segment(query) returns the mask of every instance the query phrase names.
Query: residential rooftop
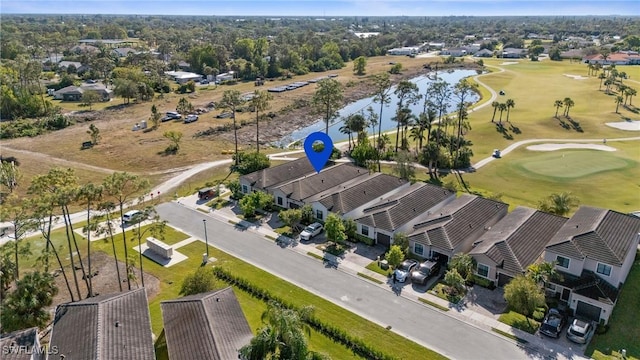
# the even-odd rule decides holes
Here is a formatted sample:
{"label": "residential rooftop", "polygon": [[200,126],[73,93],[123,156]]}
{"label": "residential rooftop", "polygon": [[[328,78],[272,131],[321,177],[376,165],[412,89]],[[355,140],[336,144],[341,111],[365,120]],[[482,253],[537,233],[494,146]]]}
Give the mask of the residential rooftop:
{"label": "residential rooftop", "polygon": [[323,169],[320,173],[307,175],[277,188],[279,190],[286,194],[288,198],[297,201],[305,201],[312,196],[337,186],[358,178],[365,179],[369,174],[368,170],[348,163],[344,163]]}

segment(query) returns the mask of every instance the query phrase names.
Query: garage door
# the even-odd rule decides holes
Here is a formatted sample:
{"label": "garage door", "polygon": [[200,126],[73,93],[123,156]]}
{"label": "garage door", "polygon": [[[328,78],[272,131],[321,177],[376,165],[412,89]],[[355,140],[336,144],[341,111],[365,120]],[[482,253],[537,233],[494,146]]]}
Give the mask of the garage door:
{"label": "garage door", "polygon": [[499,287],[503,287],[510,282],[513,278],[507,275],[500,273],[498,275],[498,285]]}
{"label": "garage door", "polygon": [[575,313],[577,317],[589,319],[598,322],[600,319],[601,308],[578,300],[576,311]]}
{"label": "garage door", "polygon": [[390,236],[385,234],[377,233],[376,237],[377,243],[378,244],[384,245],[388,247],[390,247],[390,242],[391,238]]}

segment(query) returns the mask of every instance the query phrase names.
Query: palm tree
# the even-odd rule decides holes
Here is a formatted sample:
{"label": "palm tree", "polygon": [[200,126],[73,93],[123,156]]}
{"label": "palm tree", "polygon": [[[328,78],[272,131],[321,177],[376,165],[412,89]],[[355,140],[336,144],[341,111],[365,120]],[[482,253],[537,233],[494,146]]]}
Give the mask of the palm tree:
{"label": "palm tree", "polygon": [[[118,205],[121,225],[124,250],[125,264],[126,269],[129,269],[128,245],[127,245],[123,219],[124,215],[124,206],[136,193],[146,193],[149,186],[149,180],[140,178],[139,176],[124,172],[122,173],[114,173],[105,178],[103,182],[104,194],[114,199]],[[131,290],[130,276],[127,276],[127,280],[128,290]]]}
{"label": "palm tree", "polygon": [[500,112],[499,124],[502,125],[502,118],[503,112],[507,110],[507,105],[504,103],[500,103],[498,107],[498,108]]}
{"label": "palm tree", "polygon": [[570,193],[568,192],[564,192],[560,193],[554,193],[545,199],[539,202],[538,207],[539,210],[553,214],[561,216],[565,216],[575,207],[579,204],[579,200]]}
{"label": "palm tree", "polygon": [[507,99],[506,103],[507,109],[507,117],[506,121],[509,122],[510,109],[515,107],[515,103],[513,99]]}
{"label": "palm tree", "polygon": [[251,105],[255,108],[256,114],[256,152],[259,152],[259,123],[260,113],[265,111],[270,108],[270,101],[274,98],[271,94],[265,91],[255,90],[253,96],[251,100]]}
{"label": "palm tree", "polygon": [[400,129],[403,124],[403,121],[407,121],[407,114],[408,106],[416,103],[420,98],[418,85],[408,80],[401,80],[397,86],[394,92],[398,99],[395,120],[396,118],[397,125],[395,151],[398,152],[398,141],[400,137]]}
{"label": "palm tree", "polygon": [[604,79],[605,80],[607,78],[606,74],[603,72],[598,75],[598,79],[600,80],[599,86],[599,90],[601,90],[601,87]]}
{"label": "palm tree", "polygon": [[491,121],[492,123],[494,122],[496,113],[499,106],[499,102],[495,101],[494,100],[491,104],[491,105],[494,109]]}
{"label": "palm tree", "polygon": [[591,76],[593,69],[594,71],[594,67],[590,62],[587,67],[588,69],[588,76]]}
{"label": "palm tree", "polygon": [[564,107],[565,105],[565,110],[564,115],[565,117],[569,117],[569,114],[570,108],[574,106],[575,104],[573,100],[570,98],[568,97],[563,100]]}
{"label": "palm tree", "polygon": [[105,201],[98,204],[98,210],[104,213],[106,218],[106,230],[108,233],[112,245],[112,249],[119,287],[119,290],[122,291],[122,281],[119,268],[117,252],[116,253],[115,240],[113,234],[113,230],[112,223],[111,214],[115,209],[115,205],[113,202]]}
{"label": "palm tree", "polygon": [[452,257],[449,263],[449,269],[456,269],[461,276],[466,280],[471,280],[475,266],[475,259],[469,255],[465,253],[458,253]]}
{"label": "palm tree", "polygon": [[554,103],[556,110],[554,117],[558,118],[558,112],[561,107],[563,107],[563,103],[564,104],[562,100],[556,100]]}
{"label": "palm tree", "polygon": [[[374,87],[375,91],[374,102],[380,102],[380,112],[378,118],[378,144],[382,135],[381,129],[382,125],[382,117],[384,106],[390,102],[391,82],[389,74],[385,72],[374,75]],[[376,153],[378,167],[378,171],[381,172],[380,155],[379,150]],[[375,147],[379,149],[379,146]]]}
{"label": "palm tree", "polygon": [[245,102],[240,91],[236,90],[225,90],[220,104],[221,108],[230,110],[232,112],[232,116],[234,129],[235,153],[235,164],[237,167],[239,163],[238,148],[237,131],[236,114],[236,110]]}
{"label": "palm tree", "polygon": [[325,131],[328,135],[329,124],[336,118],[338,109],[342,106],[343,98],[344,98],[342,85],[336,80],[331,78],[327,78],[317,82],[317,88],[311,100],[311,104],[316,113],[322,114],[326,126]]}
{"label": "palm tree", "polygon": [[350,115],[342,120],[343,125],[339,128],[340,133],[344,134],[348,136],[348,151],[351,151],[352,141],[351,142],[352,135],[351,122]]}
{"label": "palm tree", "polygon": [[558,276],[555,266],[555,262],[544,262],[532,264],[527,268],[527,276],[533,280],[540,285],[542,289],[546,289],[546,284],[552,279]]}
{"label": "palm tree", "polygon": [[[367,120],[361,113],[357,113],[349,116],[350,120],[350,127],[351,131],[357,135],[358,139],[358,143],[360,143],[366,139],[367,135],[366,130],[368,126]],[[354,142],[355,142],[355,137],[353,138]]]}
{"label": "palm tree", "polygon": [[637,95],[637,90],[629,87],[627,90],[627,95],[629,98],[629,106],[632,106],[632,97]]}
{"label": "palm tree", "polygon": [[77,194],[79,200],[83,200],[86,202],[87,220],[86,232],[87,236],[87,247],[88,269],[89,276],[88,277],[88,289],[89,293],[88,297],[93,297],[92,278],[93,276],[91,264],[91,232],[93,228],[91,221],[91,206],[101,199],[103,190],[102,186],[97,186],[92,183],[88,183],[80,188]]}
{"label": "palm tree", "polygon": [[620,104],[623,103],[624,99],[623,97],[618,95],[615,99],[616,107],[616,108],[615,112],[618,113],[619,107]]}

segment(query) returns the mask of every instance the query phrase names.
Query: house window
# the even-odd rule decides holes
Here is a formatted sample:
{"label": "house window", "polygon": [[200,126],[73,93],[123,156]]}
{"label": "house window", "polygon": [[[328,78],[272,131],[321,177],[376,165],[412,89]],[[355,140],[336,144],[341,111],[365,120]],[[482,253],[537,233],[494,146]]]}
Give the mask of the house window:
{"label": "house window", "polygon": [[483,277],[487,278],[489,273],[489,267],[486,265],[482,264],[478,264],[477,267],[477,274]]}
{"label": "house window", "polygon": [[368,236],[369,234],[369,228],[367,226],[363,225],[362,224],[361,231],[362,235]]}
{"label": "house window", "polygon": [[606,276],[610,276],[612,268],[611,266],[604,264],[598,263],[597,266],[596,272],[599,274],[605,275]]}
{"label": "house window", "polygon": [[316,210],[316,218],[320,220],[324,219],[323,218],[323,212],[320,210]]}
{"label": "house window", "polygon": [[423,255],[424,249],[423,245],[418,243],[414,243],[414,253],[418,255]]}
{"label": "house window", "polygon": [[242,185],[242,192],[244,193],[248,193],[248,189],[247,185]]}
{"label": "house window", "polygon": [[557,256],[556,261],[558,266],[565,268],[568,268],[570,260],[567,258],[561,256]]}
{"label": "house window", "polygon": [[283,206],[283,201],[282,197],[277,197],[277,203],[279,206]]}

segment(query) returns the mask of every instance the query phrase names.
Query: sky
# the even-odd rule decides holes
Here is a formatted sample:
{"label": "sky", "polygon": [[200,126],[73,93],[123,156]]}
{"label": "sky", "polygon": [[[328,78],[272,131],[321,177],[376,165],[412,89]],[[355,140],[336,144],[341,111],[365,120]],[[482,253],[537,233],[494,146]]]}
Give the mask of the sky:
{"label": "sky", "polygon": [[429,0],[415,1],[393,0],[327,0],[321,1],[299,0],[163,0],[11,0],[0,0],[0,14],[131,14],[154,15],[210,15],[261,16],[303,16],[324,17],[353,16],[489,16],[559,15],[640,15],[640,0],[562,0],[558,1],[548,0],[527,1],[523,0]]}

